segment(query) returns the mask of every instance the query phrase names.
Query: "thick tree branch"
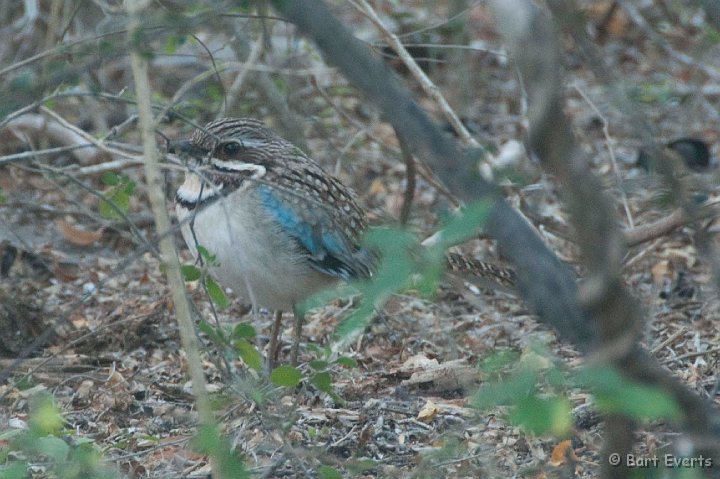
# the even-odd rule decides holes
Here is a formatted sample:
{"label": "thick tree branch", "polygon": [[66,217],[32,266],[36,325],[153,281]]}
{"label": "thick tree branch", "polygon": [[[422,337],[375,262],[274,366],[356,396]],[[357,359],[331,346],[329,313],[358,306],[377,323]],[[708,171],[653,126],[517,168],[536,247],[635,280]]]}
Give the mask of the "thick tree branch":
{"label": "thick tree branch", "polygon": [[467,202],[486,198],[493,199],[494,206],[486,227],[489,233],[497,239],[502,253],[513,261],[519,280],[519,289],[524,298],[535,310],[543,321],[555,327],[560,335],[585,350],[590,349],[593,334],[576,301],[577,289],[573,272],[555,256],[535,234],[529,226],[500,196],[497,188],[481,178],[477,165],[460,152],[454,142],[444,136],[412,98],[389,68],[372,56],[366,45],[354,38],[330,12],[323,1],[306,2],[299,0],[276,0],[272,3],[285,17],[297,25],[302,32],[314,40],[329,62],[339,68],[350,82],[380,109],[384,117],[407,142],[412,153],[425,162],[456,195]]}

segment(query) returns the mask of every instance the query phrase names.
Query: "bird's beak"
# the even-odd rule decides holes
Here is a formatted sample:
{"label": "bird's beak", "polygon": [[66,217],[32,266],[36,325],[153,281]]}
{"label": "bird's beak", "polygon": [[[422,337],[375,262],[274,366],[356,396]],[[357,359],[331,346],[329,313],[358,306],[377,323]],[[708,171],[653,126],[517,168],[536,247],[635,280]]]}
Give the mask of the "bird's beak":
{"label": "bird's beak", "polygon": [[175,140],[170,142],[168,148],[169,153],[176,154],[182,158],[190,157],[197,159],[201,159],[207,155],[207,150],[195,145],[189,140],[185,139],[181,140]]}

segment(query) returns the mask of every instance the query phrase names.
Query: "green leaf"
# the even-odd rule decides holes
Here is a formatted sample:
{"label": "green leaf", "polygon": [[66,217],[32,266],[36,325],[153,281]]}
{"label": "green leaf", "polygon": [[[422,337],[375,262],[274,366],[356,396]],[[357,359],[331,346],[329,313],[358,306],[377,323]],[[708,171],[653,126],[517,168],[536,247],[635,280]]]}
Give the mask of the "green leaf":
{"label": "green leaf", "polygon": [[196,280],[200,279],[201,275],[201,270],[194,265],[181,265],[181,272],[183,277],[186,282],[196,281]]}
{"label": "green leaf", "polygon": [[307,345],[307,349],[313,354],[318,356],[322,354],[323,352],[321,348],[315,344],[313,343],[308,343]]}
{"label": "green leaf", "polygon": [[102,174],[100,178],[102,183],[107,186],[115,186],[120,184],[120,178],[118,174],[113,172],[108,171]]}
{"label": "green leaf", "polygon": [[372,281],[364,281],[354,284],[363,295],[363,299],[356,311],[338,325],[337,332],[342,339],[355,331],[365,327],[375,310],[375,305],[379,305],[391,295],[409,284],[409,280],[414,268],[414,261],[411,255],[413,250],[417,249],[419,243],[415,235],[407,231],[377,228],[366,233],[365,242],[369,248],[380,252],[380,263],[377,271]]}
{"label": "green leaf", "polygon": [[0,188],[0,205],[2,205],[6,203],[7,202],[7,198],[6,197],[3,193],[3,190],[1,186]]}
{"label": "green leaf", "polygon": [[223,333],[222,329],[216,327],[204,320],[200,320],[198,327],[199,331],[205,334],[216,344],[225,344],[226,342],[225,336]]}
{"label": "green leaf", "polygon": [[302,381],[302,374],[297,368],[284,365],[276,368],[271,372],[270,379],[273,384],[285,387],[295,387]]}
{"label": "green leaf", "polygon": [[33,444],[41,454],[49,456],[56,462],[63,462],[68,456],[70,449],[69,445],[63,440],[54,436],[47,436],[45,437],[41,437],[36,439]]}
{"label": "green leaf", "polygon": [[215,425],[207,425],[199,427],[197,435],[193,438],[193,445],[196,450],[203,454],[209,455],[217,461],[222,477],[241,479],[251,478],[251,476],[240,456],[231,450],[230,446],[227,440],[221,436]]}
{"label": "green leaf", "polygon": [[131,196],[135,193],[136,188],[136,184],[134,181],[127,179],[126,184],[125,182],[124,186],[121,191],[126,194],[126,195]]}
{"label": "green leaf", "polygon": [[232,335],[233,339],[245,338],[246,339],[252,339],[256,337],[256,331],[254,327],[248,323],[243,322],[236,325],[233,331]]}
{"label": "green leaf", "polygon": [[502,349],[482,359],[479,366],[482,371],[489,374],[498,373],[502,370],[516,364],[520,358],[520,352],[507,348],[506,349]]}
{"label": "green leaf", "polygon": [[449,247],[469,239],[477,235],[478,230],[486,221],[492,207],[492,202],[489,200],[482,200],[467,206],[459,214],[450,218],[450,219],[440,232],[440,239],[437,244],[444,251]]}
{"label": "green leaf", "polygon": [[318,474],[321,479],[342,479],[342,476],[338,470],[330,466],[323,465],[318,468]]}
{"label": "green leaf", "polygon": [[210,266],[217,266],[218,264],[216,261],[216,255],[212,255],[204,246],[198,244],[197,250],[202,259]]}
{"label": "green leaf", "polygon": [[254,346],[245,339],[241,339],[236,340],[235,347],[240,357],[249,367],[258,371],[262,371],[262,356]]}
{"label": "green leaf", "polygon": [[338,358],[335,362],[336,364],[349,368],[357,368],[358,366],[358,362],[354,359],[349,357],[343,356]]}
{"label": "green leaf", "polygon": [[327,393],[333,392],[332,381],[330,373],[326,371],[322,371],[324,372],[319,372],[313,375],[311,379],[311,383],[321,391]]}
{"label": "green leaf", "polygon": [[38,436],[58,434],[61,430],[63,425],[63,419],[58,408],[51,397],[43,394],[35,398],[31,407],[32,411],[30,423],[30,430]]}
{"label": "green leaf", "polygon": [[316,359],[309,362],[309,365],[312,369],[317,370],[322,370],[327,368],[328,366],[328,362],[323,360]]}
{"label": "green leaf", "polygon": [[176,53],[179,46],[185,44],[187,40],[187,36],[183,35],[175,34],[169,36],[166,41],[164,50],[166,54],[170,55]]}
{"label": "green leaf", "polygon": [[514,404],[521,398],[530,396],[535,392],[537,379],[536,373],[532,371],[522,371],[502,382],[490,383],[483,386],[478,392],[474,394],[471,400],[472,406],[479,409],[485,409],[499,405],[510,405]]}
{"label": "green leaf", "polygon": [[227,308],[230,304],[224,292],[220,286],[211,277],[207,277],[206,282],[208,293],[211,299],[218,307],[222,309]]}
{"label": "green leaf", "polygon": [[339,323],[336,330],[339,337],[344,338],[356,331],[365,328],[371,316],[375,310],[373,304],[365,300],[350,316]]}
{"label": "green leaf", "polygon": [[122,219],[124,213],[126,213],[129,208],[129,197],[123,191],[116,191],[110,196],[100,200],[99,205],[99,211],[102,216],[107,219],[116,220]]}
{"label": "green leaf", "polygon": [[535,434],[544,434],[549,433],[559,436],[565,436],[572,426],[571,409],[569,402],[565,399],[557,396],[549,399],[538,398],[537,396],[530,396],[528,397],[520,398],[516,403],[510,415],[510,419],[514,424],[519,425]]}
{"label": "green leaf", "polygon": [[595,395],[595,402],[599,410],[606,412],[622,413],[638,419],[654,420],[664,418],[676,419],[681,417],[681,410],[676,401],[661,389],[630,381],[619,374],[615,368],[606,366],[602,367],[585,368],[577,373],[575,378],[578,383],[591,389]]}
{"label": "green leaf", "polygon": [[349,472],[353,474],[360,474],[366,471],[373,469],[378,466],[378,462],[374,460],[367,458],[356,460],[348,460],[345,465]]}

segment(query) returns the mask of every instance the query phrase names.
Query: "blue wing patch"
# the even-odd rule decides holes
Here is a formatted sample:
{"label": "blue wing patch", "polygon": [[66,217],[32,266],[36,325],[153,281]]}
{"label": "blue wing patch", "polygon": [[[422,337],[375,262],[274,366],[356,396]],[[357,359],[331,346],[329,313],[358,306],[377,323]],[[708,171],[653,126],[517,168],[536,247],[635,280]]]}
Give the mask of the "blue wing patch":
{"label": "blue wing patch", "polygon": [[297,241],[301,248],[307,251],[310,265],[317,270],[332,276],[347,280],[353,278],[370,276],[372,255],[363,249],[356,246],[341,232],[328,230],[322,223],[322,218],[315,222],[310,221],[266,186],[258,186],[258,193],[261,201],[267,212],[272,215],[284,231]]}

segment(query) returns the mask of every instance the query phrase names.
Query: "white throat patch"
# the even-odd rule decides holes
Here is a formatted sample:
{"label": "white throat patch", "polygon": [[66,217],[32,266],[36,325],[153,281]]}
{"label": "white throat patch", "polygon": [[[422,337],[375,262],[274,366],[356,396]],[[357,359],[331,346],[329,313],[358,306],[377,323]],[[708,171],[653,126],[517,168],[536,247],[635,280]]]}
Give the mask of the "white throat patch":
{"label": "white throat patch", "polygon": [[197,174],[188,172],[186,175],[184,183],[177,189],[176,196],[180,201],[195,204],[214,197],[218,195],[222,189],[222,185],[214,185],[200,178]]}

